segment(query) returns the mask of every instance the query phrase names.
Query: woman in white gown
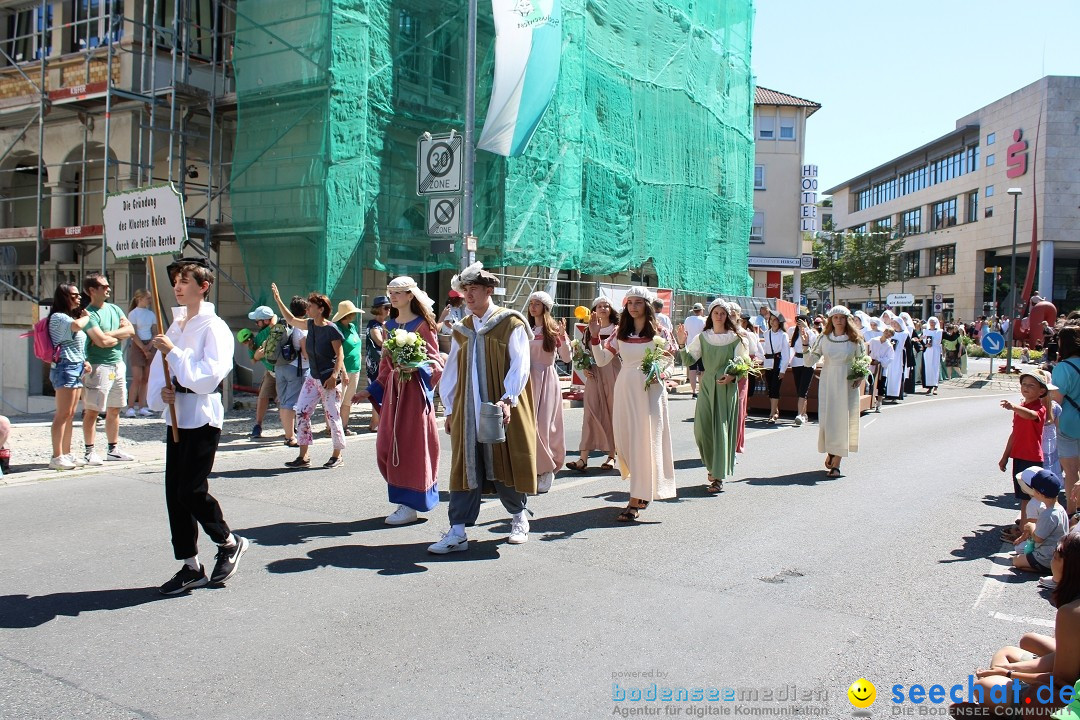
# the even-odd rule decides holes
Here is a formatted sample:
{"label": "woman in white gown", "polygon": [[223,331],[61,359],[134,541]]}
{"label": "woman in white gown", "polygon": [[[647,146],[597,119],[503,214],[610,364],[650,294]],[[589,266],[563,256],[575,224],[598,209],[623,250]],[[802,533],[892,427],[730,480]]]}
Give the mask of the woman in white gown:
{"label": "woman in white gown", "polygon": [[937,393],[940,377],[942,354],[942,339],[943,331],[937,317],[929,317],[926,327],[922,332],[923,355],[922,368],[922,383],[928,395]]}
{"label": "woman in white gown", "polygon": [[[893,403],[904,398],[904,388],[906,376],[910,369],[907,365],[906,347],[909,337],[906,327],[901,319],[889,312],[886,322],[895,332],[891,340],[895,352],[888,365],[883,365],[883,370],[885,377],[885,390],[886,402]],[[882,317],[886,318],[884,312]]]}
{"label": "woman in white gown", "polygon": [[860,395],[863,378],[849,379],[852,362],[858,357],[866,354],[866,348],[860,333],[849,320],[850,314],[846,307],[838,305],[830,309],[824,331],[816,342],[813,354],[822,357],[822,367],[819,379],[818,408],[819,430],[818,451],[826,454],[825,463],[829,477],[839,477],[841,459],[858,450],[860,426]]}
{"label": "woman in white gown", "polygon": [[621,313],[616,333],[604,343],[600,343],[600,322],[595,313],[590,321],[590,333],[594,359],[603,368],[618,356],[621,360],[621,368],[614,387],[613,426],[616,453],[621,476],[630,481],[630,497],[628,505],[616,518],[623,522],[633,522],[651,500],[673,498],[676,494],[675,477],[666,386],[662,379],[645,388],[646,375],[640,369],[646,350],[658,346],[653,339],[662,338],[664,351],[671,356],[675,352],[674,342],[658,325],[650,303],[651,293],[643,287],[633,287],[627,292],[625,312]]}

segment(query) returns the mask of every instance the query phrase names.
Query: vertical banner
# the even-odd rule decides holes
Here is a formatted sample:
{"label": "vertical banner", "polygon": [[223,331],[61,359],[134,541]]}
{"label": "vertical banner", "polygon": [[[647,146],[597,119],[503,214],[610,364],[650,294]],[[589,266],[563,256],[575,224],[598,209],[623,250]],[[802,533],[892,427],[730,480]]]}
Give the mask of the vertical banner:
{"label": "vertical banner", "polygon": [[800,198],[800,232],[816,232],[818,228],[817,217],[818,217],[816,204],[817,200],[818,180],[817,181],[818,169],[817,165],[802,165],[802,172]]}
{"label": "vertical banner", "polygon": [[491,0],[496,34],[494,83],[484,127],[477,148],[508,157],[521,155],[527,147],[554,95],[558,79],[562,46],[560,0]]}
{"label": "vertical banner", "polygon": [[766,274],[766,297],[771,298],[781,298],[782,276],[781,271],[768,271]]}

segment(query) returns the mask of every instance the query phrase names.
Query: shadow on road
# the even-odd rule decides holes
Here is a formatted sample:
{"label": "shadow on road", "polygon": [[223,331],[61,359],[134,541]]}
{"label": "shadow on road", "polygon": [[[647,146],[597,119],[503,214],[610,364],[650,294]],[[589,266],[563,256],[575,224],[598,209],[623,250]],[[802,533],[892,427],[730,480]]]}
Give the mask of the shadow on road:
{"label": "shadow on road", "polygon": [[272,562],[266,567],[269,572],[275,574],[285,574],[310,571],[323,567],[376,570],[379,575],[391,576],[426,572],[430,563],[493,560],[499,558],[498,541],[487,541],[477,542],[470,540],[468,551],[443,555],[433,555],[427,552],[428,543],[368,546],[364,545],[344,545],[316,549],[308,552],[306,558],[290,558]]}
{"label": "shadow on road", "polygon": [[[580,533],[595,529],[608,528],[623,528],[635,525],[650,525],[661,524],[658,520],[649,520],[649,515],[655,506],[650,503],[650,507],[641,512],[636,523],[620,522],[615,519],[620,511],[610,507],[599,507],[577,512],[554,516],[537,518],[530,522],[530,535],[543,542],[547,542],[571,539]],[[490,533],[505,535],[511,530],[508,518],[483,523],[477,526],[487,528]]]}
{"label": "shadow on road", "polygon": [[17,595],[0,596],[0,628],[30,628],[42,625],[60,616],[76,617],[85,612],[108,610],[117,610],[168,599],[159,593],[157,587],[136,588],[57,593],[39,596]]}
{"label": "shadow on road", "polygon": [[297,469],[280,466],[268,468],[248,468],[232,470],[216,471],[211,474],[210,479],[244,479],[271,478],[304,472],[322,470],[323,468],[317,466],[312,468],[304,469]]}
{"label": "shadow on road", "polygon": [[1000,534],[1001,530],[1000,526],[984,524],[974,530],[973,534],[962,538],[962,546],[950,552],[953,558],[938,560],[942,564],[986,559],[998,552],[1002,545]]}
{"label": "shadow on road", "polygon": [[980,501],[987,506],[998,507],[1008,509],[1014,509],[1018,506],[1018,502],[1012,493],[1003,493],[999,495],[985,495]]}
{"label": "shadow on road", "polygon": [[844,478],[843,470],[838,478],[829,478],[824,468],[783,475],[764,477],[749,478],[738,481],[752,485],[775,486],[786,486],[795,485],[812,486]]}
{"label": "shadow on road", "polygon": [[[347,537],[355,533],[392,529],[396,526],[385,525],[384,517],[381,516],[362,520],[343,522],[312,521],[306,522],[285,522],[251,528],[235,530],[240,534],[259,545],[268,546],[285,546],[302,544],[312,539],[319,539]],[[427,518],[421,518],[415,525],[426,523]]]}

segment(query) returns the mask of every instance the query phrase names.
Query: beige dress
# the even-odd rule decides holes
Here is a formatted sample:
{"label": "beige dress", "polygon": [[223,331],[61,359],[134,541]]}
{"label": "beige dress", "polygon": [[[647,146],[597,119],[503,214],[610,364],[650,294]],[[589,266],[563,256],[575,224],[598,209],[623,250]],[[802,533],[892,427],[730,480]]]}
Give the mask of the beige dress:
{"label": "beige dress", "polygon": [[858,451],[860,427],[860,402],[861,384],[852,387],[852,380],[847,379],[852,361],[858,354],[866,354],[862,342],[854,343],[844,336],[840,339],[831,334],[823,334],[816,342],[814,352],[823,358],[818,388],[819,452],[826,453],[843,457]]}
{"label": "beige dress", "polygon": [[640,368],[645,351],[652,343],[646,339],[619,340],[613,335],[610,341],[592,347],[599,366],[607,366],[619,355],[622,365],[614,386],[613,433],[621,476],[630,481],[630,496],[642,500],[666,499],[676,496],[675,473],[673,460],[667,392],[663,382],[657,382],[645,389],[645,377]]}
{"label": "beige dress", "polygon": [[564,426],[561,389],[554,364],[556,352],[564,362],[569,362],[571,357],[567,343],[559,339],[555,352],[546,352],[543,348],[542,328],[533,328],[533,338],[530,343],[531,359],[530,369],[537,433],[536,460],[536,472],[538,476],[553,472],[562,466],[565,456]]}
{"label": "beige dress", "polygon": [[[617,357],[605,366],[596,365],[591,370],[592,377],[586,377],[584,396],[584,412],[579,450],[583,455],[595,450],[602,451],[610,455],[615,453],[613,425],[615,382],[621,368],[621,361]],[[602,342],[606,342],[615,331],[617,326],[612,324],[600,330],[599,334]]]}

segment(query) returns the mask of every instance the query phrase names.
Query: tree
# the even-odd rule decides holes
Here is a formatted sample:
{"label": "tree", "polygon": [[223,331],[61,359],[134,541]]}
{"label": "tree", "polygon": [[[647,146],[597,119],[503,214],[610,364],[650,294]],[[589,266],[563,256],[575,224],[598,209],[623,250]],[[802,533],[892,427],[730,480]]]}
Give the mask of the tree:
{"label": "tree", "polygon": [[882,305],[882,288],[897,278],[896,270],[905,242],[903,236],[886,227],[881,227],[875,224],[868,233],[856,233],[851,235],[846,255],[852,285],[877,289],[878,304]]}
{"label": "tree", "polygon": [[837,287],[847,287],[851,285],[850,276],[850,266],[846,256],[845,239],[843,233],[823,232],[813,242],[812,252],[818,263],[818,268],[812,272],[805,274],[802,279],[803,284],[820,292],[831,290],[830,302],[835,303]]}

